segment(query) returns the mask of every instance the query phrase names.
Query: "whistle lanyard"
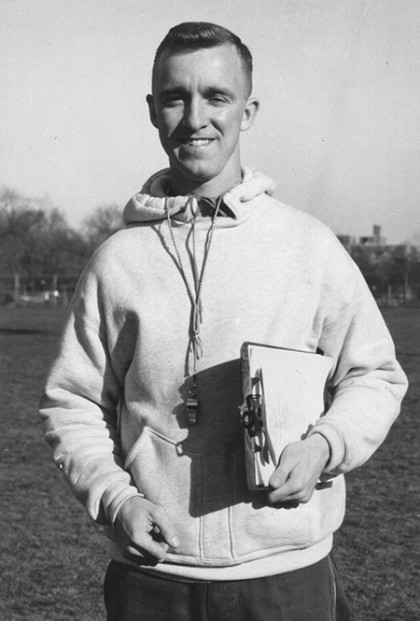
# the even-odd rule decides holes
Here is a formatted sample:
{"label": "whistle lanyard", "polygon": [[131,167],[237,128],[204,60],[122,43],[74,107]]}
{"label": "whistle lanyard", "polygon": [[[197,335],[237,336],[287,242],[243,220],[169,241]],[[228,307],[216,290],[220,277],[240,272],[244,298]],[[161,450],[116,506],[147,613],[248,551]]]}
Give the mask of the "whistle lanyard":
{"label": "whistle lanyard", "polygon": [[[197,390],[197,364],[199,359],[203,353],[203,347],[200,335],[200,325],[202,321],[202,293],[209,253],[212,243],[216,219],[224,196],[220,196],[217,201],[211,223],[206,236],[201,273],[198,272],[197,265],[194,256],[193,269],[194,291],[191,286],[184,267],[174,233],[167,201],[165,207],[167,222],[175,253],[176,261],[186,287],[191,304],[190,336],[189,343],[189,347],[192,351],[193,357],[193,363],[192,384],[187,401],[187,415],[189,424],[196,424],[199,410],[199,402]],[[192,196],[189,200],[193,200]]]}

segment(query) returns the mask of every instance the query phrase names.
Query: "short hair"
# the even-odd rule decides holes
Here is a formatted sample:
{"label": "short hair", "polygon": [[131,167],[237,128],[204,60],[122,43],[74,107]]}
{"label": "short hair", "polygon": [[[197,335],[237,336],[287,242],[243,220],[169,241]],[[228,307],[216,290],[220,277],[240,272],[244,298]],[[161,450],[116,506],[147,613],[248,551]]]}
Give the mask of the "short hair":
{"label": "short hair", "polygon": [[209,48],[221,45],[228,44],[235,46],[241,61],[247,83],[248,96],[252,90],[252,81],[253,61],[251,52],[238,36],[222,26],[207,22],[183,22],[171,28],[158,47],[154,59],[152,74],[152,90],[156,74],[158,62],[160,58],[165,50],[170,50],[174,52],[180,52],[195,51],[204,48]]}

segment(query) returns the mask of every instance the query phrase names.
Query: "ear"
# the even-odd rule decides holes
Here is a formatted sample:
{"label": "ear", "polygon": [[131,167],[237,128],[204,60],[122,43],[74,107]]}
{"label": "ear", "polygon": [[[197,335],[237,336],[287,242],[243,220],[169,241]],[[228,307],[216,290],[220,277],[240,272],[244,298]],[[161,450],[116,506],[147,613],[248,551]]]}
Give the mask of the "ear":
{"label": "ear", "polygon": [[148,103],[149,113],[150,119],[152,124],[157,128],[157,121],[156,112],[153,95],[149,94],[146,97],[147,105]]}
{"label": "ear", "polygon": [[245,131],[250,128],[253,124],[257,115],[260,106],[260,102],[257,98],[253,97],[248,99],[243,114],[240,129],[241,131]]}

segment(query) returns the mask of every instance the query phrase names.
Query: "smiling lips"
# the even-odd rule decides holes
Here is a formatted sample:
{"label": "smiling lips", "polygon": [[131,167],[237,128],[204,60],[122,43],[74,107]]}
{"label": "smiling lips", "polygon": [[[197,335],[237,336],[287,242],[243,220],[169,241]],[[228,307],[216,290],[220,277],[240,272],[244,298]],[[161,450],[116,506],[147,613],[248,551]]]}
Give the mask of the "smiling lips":
{"label": "smiling lips", "polygon": [[214,139],[212,138],[184,138],[186,139],[181,139],[181,143],[185,146],[200,147],[207,146],[212,143]]}

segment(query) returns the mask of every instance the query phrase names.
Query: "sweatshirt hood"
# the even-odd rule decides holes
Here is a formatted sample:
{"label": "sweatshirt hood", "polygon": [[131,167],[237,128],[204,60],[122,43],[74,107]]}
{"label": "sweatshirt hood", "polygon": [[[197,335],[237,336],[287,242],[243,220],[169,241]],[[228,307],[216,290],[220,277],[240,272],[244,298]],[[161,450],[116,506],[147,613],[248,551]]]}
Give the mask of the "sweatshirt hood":
{"label": "sweatshirt hood", "polygon": [[[140,192],[130,199],[125,208],[123,214],[124,224],[129,225],[139,223],[158,221],[167,217],[167,209],[171,217],[181,222],[191,222],[197,209],[197,198],[191,195],[181,196],[168,196],[167,192],[169,187],[170,179],[170,169],[166,168],[156,173],[147,180]],[[242,167],[242,182],[225,192],[223,196],[223,204],[228,208],[224,211],[235,223],[239,223],[251,209],[254,199],[265,193],[271,195],[275,187],[275,182],[269,177],[261,173],[253,171],[246,167]]]}

